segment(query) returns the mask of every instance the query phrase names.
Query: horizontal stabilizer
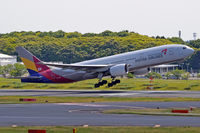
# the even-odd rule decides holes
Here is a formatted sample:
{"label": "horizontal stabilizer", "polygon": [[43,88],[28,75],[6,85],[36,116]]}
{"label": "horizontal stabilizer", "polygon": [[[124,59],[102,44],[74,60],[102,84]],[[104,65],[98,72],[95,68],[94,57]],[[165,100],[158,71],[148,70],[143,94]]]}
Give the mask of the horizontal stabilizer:
{"label": "horizontal stabilizer", "polygon": [[9,79],[41,79],[43,77],[37,76],[31,76],[27,77],[6,77]]}

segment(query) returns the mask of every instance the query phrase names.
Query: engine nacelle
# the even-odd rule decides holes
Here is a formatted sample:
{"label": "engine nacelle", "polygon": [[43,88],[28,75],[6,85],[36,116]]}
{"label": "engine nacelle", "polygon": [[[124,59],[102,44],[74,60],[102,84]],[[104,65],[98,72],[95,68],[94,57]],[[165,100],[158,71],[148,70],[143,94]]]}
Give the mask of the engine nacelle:
{"label": "engine nacelle", "polygon": [[112,66],[109,71],[111,75],[112,77],[113,75],[113,77],[126,75],[128,72],[128,66],[125,64],[117,64],[119,65]]}
{"label": "engine nacelle", "polygon": [[135,71],[133,71],[134,76],[135,75],[147,75],[145,74],[149,73],[150,69],[148,68],[141,68],[143,69],[139,69]]}

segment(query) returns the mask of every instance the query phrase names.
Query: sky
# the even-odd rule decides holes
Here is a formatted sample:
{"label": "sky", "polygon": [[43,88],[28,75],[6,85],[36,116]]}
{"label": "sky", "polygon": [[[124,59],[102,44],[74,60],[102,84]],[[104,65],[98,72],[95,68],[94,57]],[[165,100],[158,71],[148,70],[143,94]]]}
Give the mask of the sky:
{"label": "sky", "polygon": [[98,33],[102,32],[106,30],[117,31],[127,30],[136,32],[143,35],[153,36],[178,37],[178,31],[181,30],[182,34],[182,39],[187,40],[193,40],[193,33],[197,33],[197,38],[200,38],[200,0],[0,0],[0,33],[7,33],[15,31],[53,31],[62,30],[66,32],[72,32],[77,31],[81,33],[86,33],[91,32]]}

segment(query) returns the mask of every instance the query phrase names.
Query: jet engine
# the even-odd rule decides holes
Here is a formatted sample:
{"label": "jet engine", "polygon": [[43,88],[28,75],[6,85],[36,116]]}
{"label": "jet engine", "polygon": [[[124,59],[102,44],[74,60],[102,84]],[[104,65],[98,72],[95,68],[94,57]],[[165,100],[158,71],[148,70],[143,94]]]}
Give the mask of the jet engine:
{"label": "jet engine", "polygon": [[128,72],[128,65],[126,64],[117,64],[119,65],[112,66],[109,71],[111,75],[112,77],[113,75],[113,77],[126,75]]}
{"label": "jet engine", "polygon": [[133,71],[134,76],[135,75],[144,75],[148,73],[149,73],[150,69],[151,68],[141,68],[143,69],[139,69],[135,71]]}

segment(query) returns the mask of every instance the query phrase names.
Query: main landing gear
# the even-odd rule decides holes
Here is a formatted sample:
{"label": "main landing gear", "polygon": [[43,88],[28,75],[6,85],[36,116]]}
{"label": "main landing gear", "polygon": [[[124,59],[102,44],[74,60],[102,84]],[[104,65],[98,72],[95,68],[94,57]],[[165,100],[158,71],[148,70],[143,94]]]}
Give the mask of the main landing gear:
{"label": "main landing gear", "polygon": [[99,82],[94,85],[95,88],[97,88],[104,85],[108,83],[108,87],[111,87],[121,82],[120,81],[119,79],[113,80],[116,78],[114,77],[110,77],[112,78],[112,82],[110,83],[107,82],[107,80],[102,80],[103,74],[104,73],[99,73],[97,78],[99,79]]}
{"label": "main landing gear", "polygon": [[105,80],[100,81],[99,83],[95,84],[95,88],[97,88],[104,85],[105,84],[107,84],[107,81]]}
{"label": "main landing gear", "polygon": [[[93,86],[95,87],[96,88],[97,88],[106,84],[107,84],[107,81],[105,80],[103,80]],[[108,87],[111,87],[121,82],[119,81],[121,80],[115,79],[117,80],[112,80],[112,82],[110,83],[108,83]]]}
{"label": "main landing gear", "polygon": [[121,82],[119,81],[121,80],[115,79],[117,80],[112,80],[112,82],[110,83],[108,83],[108,87],[111,87]]}

